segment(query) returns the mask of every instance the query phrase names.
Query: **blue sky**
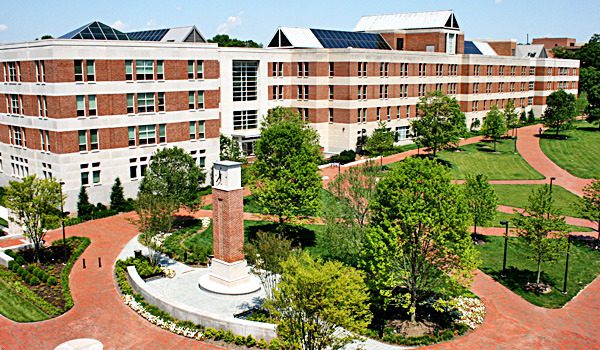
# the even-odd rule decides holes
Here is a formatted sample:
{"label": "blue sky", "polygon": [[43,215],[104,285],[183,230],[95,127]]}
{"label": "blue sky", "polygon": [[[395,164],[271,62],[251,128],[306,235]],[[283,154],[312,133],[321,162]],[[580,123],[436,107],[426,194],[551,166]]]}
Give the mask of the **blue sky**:
{"label": "blue sky", "polygon": [[47,33],[57,37],[91,21],[97,20],[125,31],[152,29],[195,24],[208,39],[219,32],[243,39],[251,39],[264,43],[268,42],[278,26],[304,26],[316,28],[350,30],[361,16],[374,14],[453,9],[459,23],[467,38],[490,38],[494,39],[513,38],[523,43],[528,32],[530,37],[551,36],[574,37],[579,41],[587,41],[592,34],[599,33],[600,0],[460,0],[456,1],[428,0],[348,0],[342,1],[320,0],[281,1],[265,0],[109,0],[45,0],[13,0],[0,14],[0,43],[31,40]]}

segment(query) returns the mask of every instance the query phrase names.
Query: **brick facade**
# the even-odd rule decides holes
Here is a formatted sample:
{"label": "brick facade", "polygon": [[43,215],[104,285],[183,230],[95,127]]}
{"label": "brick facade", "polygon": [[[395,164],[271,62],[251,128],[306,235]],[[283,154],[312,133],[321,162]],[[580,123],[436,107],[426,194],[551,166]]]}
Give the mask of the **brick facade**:
{"label": "brick facade", "polygon": [[243,189],[228,191],[218,189],[213,187],[212,195],[213,199],[213,235],[214,245],[213,249],[215,258],[230,263],[236,262],[244,259],[244,232],[243,209]]}

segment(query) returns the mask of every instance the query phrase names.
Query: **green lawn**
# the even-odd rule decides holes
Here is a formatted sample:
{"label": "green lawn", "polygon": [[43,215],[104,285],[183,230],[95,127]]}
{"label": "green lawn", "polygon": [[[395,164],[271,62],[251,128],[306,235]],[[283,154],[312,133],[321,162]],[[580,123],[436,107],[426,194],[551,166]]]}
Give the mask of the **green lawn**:
{"label": "green lawn", "polygon": [[501,277],[503,256],[503,248],[504,238],[500,237],[488,236],[484,237],[487,243],[477,246],[482,262],[480,269],[534,305],[549,308],[559,308],[574,297],[580,290],[593,281],[600,272],[600,252],[591,249],[579,242],[574,242],[571,246],[571,253],[569,263],[568,294],[562,294],[565,260],[564,256],[554,263],[547,263],[542,265],[542,281],[553,286],[553,290],[549,294],[539,295],[532,292],[525,291],[524,287],[527,282],[535,282],[536,274],[536,263],[527,259],[528,249],[521,242],[519,238],[509,238],[507,258],[507,277]]}
{"label": "green lawn", "polygon": [[[575,129],[560,133],[570,138],[563,140],[548,138],[541,138],[540,145],[542,150],[553,162],[573,175],[582,178],[593,178],[600,179],[600,162],[598,161],[600,152],[600,129],[586,122],[578,122]],[[552,132],[548,130],[548,136],[552,136]]]}
{"label": "green lawn", "polygon": [[465,179],[467,174],[486,174],[491,180],[544,179],[544,176],[539,173],[534,169],[518,154],[513,153],[514,147],[514,140],[502,140],[497,143],[497,152],[493,153],[493,144],[490,142],[482,142],[461,147],[461,152],[450,150],[439,153],[440,160],[447,162],[451,165],[451,171],[454,179]]}
{"label": "green lawn", "polygon": [[[539,188],[544,185],[492,185],[498,197],[498,204],[510,206],[518,208],[523,208],[527,205],[529,196],[533,190]],[[576,207],[579,197],[563,188],[559,186],[553,185],[552,190],[554,203],[555,207],[559,210],[562,215],[574,217],[580,217]]]}
{"label": "green lawn", "polygon": [[21,322],[31,322],[44,320],[53,316],[46,313],[36,306],[35,302],[43,303],[42,300],[31,292],[27,292],[26,287],[21,284],[15,274],[0,266],[0,314],[14,321]]}

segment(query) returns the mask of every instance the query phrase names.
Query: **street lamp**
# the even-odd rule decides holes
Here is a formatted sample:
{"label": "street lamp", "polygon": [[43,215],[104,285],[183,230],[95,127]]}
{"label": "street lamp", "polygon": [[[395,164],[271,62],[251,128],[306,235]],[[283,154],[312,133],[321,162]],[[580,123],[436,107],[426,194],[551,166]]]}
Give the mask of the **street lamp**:
{"label": "street lamp", "polygon": [[568,272],[569,262],[570,250],[571,240],[571,236],[569,233],[568,239],[567,252],[566,256],[565,271],[564,277],[563,294],[567,294],[567,288]]}
{"label": "street lamp", "polygon": [[500,224],[505,226],[505,232],[504,249],[503,260],[502,277],[506,277],[506,261],[507,255],[508,235],[508,231],[509,221],[505,220],[501,221],[500,220]]}
{"label": "street lamp", "polygon": [[557,179],[555,177],[551,177],[550,180],[550,192],[551,196],[552,194],[553,181]]}
{"label": "street lamp", "polygon": [[517,145],[518,131],[518,127],[513,130],[515,130],[514,147],[514,153],[517,153]]}
{"label": "street lamp", "polygon": [[60,200],[61,220],[62,231],[63,247],[63,257],[64,261],[62,262],[66,263],[67,259],[66,246],[66,237],[65,233],[64,216],[65,216],[63,202],[63,192],[62,187],[65,183],[62,181],[59,182],[60,188],[60,192],[61,196]]}

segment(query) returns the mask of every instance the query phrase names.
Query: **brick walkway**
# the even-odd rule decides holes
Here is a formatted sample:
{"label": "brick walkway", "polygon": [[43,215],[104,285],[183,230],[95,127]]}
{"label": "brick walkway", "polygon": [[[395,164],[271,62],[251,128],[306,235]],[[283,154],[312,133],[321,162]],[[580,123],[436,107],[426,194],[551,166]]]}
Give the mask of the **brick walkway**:
{"label": "brick walkway", "polygon": [[[89,337],[98,339],[105,344],[105,349],[221,349],[215,346],[187,339],[159,329],[139,317],[122,302],[113,280],[112,265],[122,248],[136,233],[136,228],[128,222],[132,214],[124,214],[67,228],[67,235],[88,236],[93,242],[82,256],[88,263],[88,268],[84,270],[79,260],[71,274],[71,285],[75,307],[64,315],[51,320],[29,324],[17,324],[0,316],[0,347],[4,349],[52,349],[57,345],[72,338]],[[478,273],[475,277],[472,289],[486,304],[487,314],[484,324],[472,333],[452,341],[427,348],[433,349],[600,349],[600,279],[595,280],[562,309],[551,310],[535,307],[483,273]],[[537,170],[547,177],[557,176],[556,184],[578,194],[589,180],[575,178],[549,161],[541,151],[534,135],[539,125],[520,129],[517,146],[525,159]],[[417,153],[416,150],[384,158],[385,165]],[[568,217],[567,223],[579,226],[590,226],[590,222]],[[481,232],[488,234],[504,234],[503,228],[480,228]],[[337,176],[337,168],[322,169],[322,175]],[[246,213],[245,218],[250,220],[265,219],[265,217]],[[60,238],[60,231],[49,233],[48,241]],[[193,216],[211,216],[211,211],[198,211]],[[463,144],[477,142],[480,138],[463,139]],[[103,267],[97,268],[97,257],[102,257]],[[511,212],[514,208],[501,206],[499,210]],[[522,181],[506,181],[511,184],[530,183]]]}

